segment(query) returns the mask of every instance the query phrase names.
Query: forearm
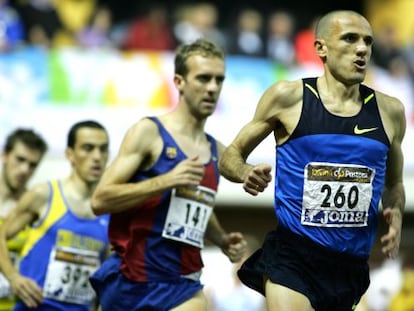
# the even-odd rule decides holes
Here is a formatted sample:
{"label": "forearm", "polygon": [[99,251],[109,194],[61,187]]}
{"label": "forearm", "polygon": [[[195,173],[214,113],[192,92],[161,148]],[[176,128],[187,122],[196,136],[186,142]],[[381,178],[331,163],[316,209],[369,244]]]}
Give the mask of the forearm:
{"label": "forearm", "polygon": [[215,245],[221,248],[226,245],[226,233],[222,227],[221,226],[214,212],[213,212],[210,217],[206,232],[206,238],[210,241]]}
{"label": "forearm", "polygon": [[131,183],[115,185],[103,186],[96,190],[92,199],[92,208],[95,214],[100,215],[110,213],[117,213],[134,208],[151,198],[173,187],[173,185],[166,175],[161,175],[147,180],[135,183]]}
{"label": "forearm", "polygon": [[246,163],[244,158],[242,156],[236,149],[234,146],[230,145],[224,152],[219,162],[219,169],[222,176],[229,180],[233,182],[239,183],[243,183],[248,171],[252,168],[252,165]]}
{"label": "forearm", "polygon": [[228,233],[224,231],[219,222],[215,214],[213,213],[209,220],[209,224],[207,228],[206,237],[213,243],[220,248],[223,253],[228,257],[231,262],[238,262],[242,257],[246,250],[246,242],[240,232],[232,232]]}
{"label": "forearm", "polygon": [[402,216],[405,208],[405,192],[404,187],[402,182],[398,182],[390,186],[385,186],[383,192],[382,198],[382,202],[383,208],[387,208],[396,209],[400,210]]}
{"label": "forearm", "polygon": [[6,235],[5,228],[1,228],[3,226],[0,226],[0,258],[1,258],[0,263],[0,270],[6,278],[10,281],[14,276],[18,274],[18,272],[11,261],[9,251],[6,244],[6,239],[7,241]]}
{"label": "forearm", "polygon": [[382,247],[382,251],[387,257],[392,258],[396,258],[398,255],[401,238],[403,218],[403,214],[405,205],[405,196],[403,184],[402,182],[396,182],[391,184],[389,182],[384,188],[382,199],[383,207],[383,214],[385,221],[388,225],[388,231],[381,238]]}

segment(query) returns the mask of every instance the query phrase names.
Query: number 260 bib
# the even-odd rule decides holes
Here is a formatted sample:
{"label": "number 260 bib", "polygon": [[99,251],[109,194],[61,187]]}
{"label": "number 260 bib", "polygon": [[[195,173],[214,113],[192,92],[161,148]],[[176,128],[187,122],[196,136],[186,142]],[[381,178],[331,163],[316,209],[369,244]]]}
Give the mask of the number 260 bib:
{"label": "number 260 bib", "polygon": [[375,170],[365,166],[355,165],[351,164],[323,163],[312,162],[305,167],[304,176],[304,182],[303,201],[301,223],[305,225],[314,226],[337,227],[358,227],[367,226],[368,215],[373,189],[372,183],[375,175]]}

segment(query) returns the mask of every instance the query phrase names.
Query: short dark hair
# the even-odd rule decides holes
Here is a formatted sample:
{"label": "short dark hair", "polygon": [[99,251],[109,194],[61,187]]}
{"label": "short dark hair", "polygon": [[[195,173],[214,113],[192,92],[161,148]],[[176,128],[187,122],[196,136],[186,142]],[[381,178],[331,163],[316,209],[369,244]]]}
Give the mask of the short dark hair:
{"label": "short dark hair", "polygon": [[326,39],[330,33],[332,29],[332,24],[334,20],[337,16],[346,15],[358,16],[364,19],[366,19],[364,16],[359,13],[355,11],[349,10],[336,10],[327,13],[318,19],[317,22],[315,29],[315,35],[316,39]]}
{"label": "short dark hair", "polygon": [[36,133],[33,129],[27,128],[22,128],[18,127],[7,136],[4,148],[4,153],[8,153],[13,150],[13,149],[18,142],[22,143],[30,149],[37,150],[43,154],[47,151],[48,147],[46,142],[40,134]]}
{"label": "short dark hair", "polygon": [[175,74],[178,74],[184,76],[188,73],[187,59],[191,56],[196,54],[206,57],[218,58],[223,59],[225,58],[223,50],[219,46],[212,42],[208,40],[200,38],[191,43],[187,44],[183,44],[178,47],[176,51],[175,62],[174,60],[175,68]]}
{"label": "short dark hair", "polygon": [[91,128],[100,129],[106,132],[106,130],[104,126],[98,122],[93,120],[84,120],[86,121],[81,121],[76,123],[70,128],[67,139],[67,147],[72,148],[74,148],[76,141],[77,131],[82,128]]}

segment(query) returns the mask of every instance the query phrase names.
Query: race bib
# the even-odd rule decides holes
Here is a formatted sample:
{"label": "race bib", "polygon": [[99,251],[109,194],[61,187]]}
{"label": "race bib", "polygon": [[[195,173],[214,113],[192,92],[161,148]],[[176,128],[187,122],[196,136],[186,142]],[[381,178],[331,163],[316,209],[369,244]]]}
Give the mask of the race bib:
{"label": "race bib", "polygon": [[162,236],[165,238],[174,240],[189,244],[200,248],[204,248],[204,235],[215,201],[216,192],[208,188],[201,186],[196,187],[181,187],[173,189],[166,219],[163,230]]}
{"label": "race bib", "polygon": [[69,247],[56,247],[51,253],[44,288],[44,297],[69,303],[82,304],[90,304],[95,297],[95,293],[89,282],[89,278],[96,270],[100,264],[99,256],[98,252],[71,248]]}
{"label": "race bib", "polygon": [[302,206],[301,222],[303,225],[327,227],[358,227],[367,226],[368,214],[373,191],[372,182],[375,175],[375,170],[365,166],[346,164],[318,163],[313,162],[306,165],[304,173],[303,205]]}

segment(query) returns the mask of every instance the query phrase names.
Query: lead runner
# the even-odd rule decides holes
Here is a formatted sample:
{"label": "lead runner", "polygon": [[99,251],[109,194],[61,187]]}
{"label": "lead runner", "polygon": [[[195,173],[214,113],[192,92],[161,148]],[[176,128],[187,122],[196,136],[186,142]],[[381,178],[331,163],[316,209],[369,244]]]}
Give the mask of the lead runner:
{"label": "lead runner", "polygon": [[245,262],[238,273],[243,283],[265,295],[268,311],[353,310],[369,285],[369,269],[367,261],[375,239],[381,196],[383,205],[383,214],[388,225],[388,232],[381,238],[383,254],[393,258],[398,255],[405,198],[403,183],[403,157],[401,145],[405,132],[404,107],[399,100],[372,89],[363,84],[371,54],[373,36],[370,24],[364,17],[354,11],[335,11],[327,14],[320,19],[316,28],[315,48],[324,65],[324,74],[316,78],[307,78],[290,82],[281,81],[269,87],[260,99],[253,119],[245,125],[224,153],[220,162],[220,170],[223,176],[234,182],[243,183],[244,190],[255,196],[264,190],[271,181],[271,166],[267,164],[249,165],[246,160],[255,147],[273,131],[276,143],[276,162],[274,204],[279,226],[267,236],[262,247]]}

